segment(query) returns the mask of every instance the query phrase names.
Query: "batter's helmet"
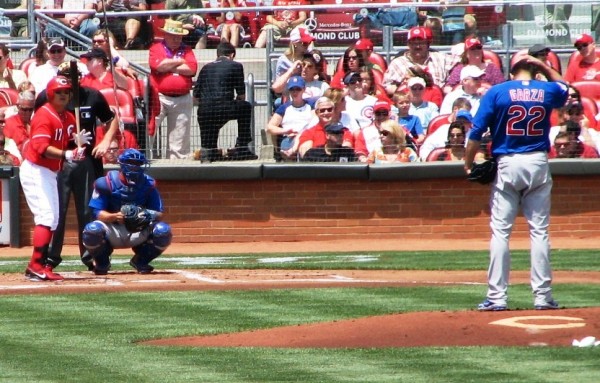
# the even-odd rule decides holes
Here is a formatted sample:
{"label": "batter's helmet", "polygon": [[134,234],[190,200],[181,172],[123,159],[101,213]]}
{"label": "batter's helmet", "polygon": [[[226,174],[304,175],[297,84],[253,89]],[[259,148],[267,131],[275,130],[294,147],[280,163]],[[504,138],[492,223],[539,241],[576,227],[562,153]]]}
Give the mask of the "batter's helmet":
{"label": "batter's helmet", "polygon": [[51,79],[48,83],[46,88],[48,100],[50,100],[54,98],[56,92],[60,90],[70,90],[72,89],[71,85],[69,81],[66,77],[62,76],[58,76]]}

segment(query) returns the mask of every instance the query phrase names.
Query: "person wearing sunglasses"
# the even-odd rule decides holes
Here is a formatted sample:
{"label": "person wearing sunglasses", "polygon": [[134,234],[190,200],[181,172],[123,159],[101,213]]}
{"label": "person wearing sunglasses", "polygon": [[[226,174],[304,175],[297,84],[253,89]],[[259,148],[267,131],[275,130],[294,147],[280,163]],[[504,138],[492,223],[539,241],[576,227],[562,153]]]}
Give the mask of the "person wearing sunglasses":
{"label": "person wearing sunglasses", "polygon": [[43,65],[37,66],[30,72],[29,79],[33,84],[35,88],[36,94],[40,94],[43,91],[50,80],[57,75],[59,65],[65,61],[66,52],[64,41],[60,38],[51,38],[47,44],[47,52],[48,60]]}
{"label": "person wearing sunglasses", "polygon": [[444,94],[448,94],[458,86],[461,82],[460,75],[461,71],[464,67],[469,65],[477,67],[483,71],[482,83],[491,86],[505,81],[505,77],[500,68],[493,63],[485,60],[483,52],[483,46],[479,39],[472,37],[466,39],[464,43],[464,50],[460,57],[460,62],[453,66],[452,70],[450,72],[443,88]]}
{"label": "person wearing sunglasses", "polygon": [[352,72],[347,74],[344,80],[344,84],[347,90],[347,95],[345,96],[346,106],[346,110],[352,118],[356,120],[360,127],[363,128],[371,124],[373,116],[373,106],[378,100],[376,97],[365,93],[365,89],[363,86],[363,79],[360,72]]}
{"label": "person wearing sunglasses", "polygon": [[373,116],[372,123],[362,128],[358,131],[354,133],[354,145],[355,151],[358,161],[363,162],[367,162],[368,154],[381,147],[380,132],[382,124],[390,119],[391,105],[385,101],[377,101],[373,106],[372,112]]}
{"label": "person wearing sunglasses", "polygon": [[360,72],[361,68],[368,64],[365,60],[364,55],[360,54],[356,47],[353,45],[347,48],[342,59],[342,67],[335,72],[330,83],[332,87],[340,88],[344,88],[344,80],[347,74],[355,72]]}
{"label": "person wearing sunglasses", "polygon": [[[325,129],[325,127],[334,122],[339,122],[334,119],[335,115],[335,106],[333,102],[330,98],[323,96],[318,99],[315,103],[315,112],[318,118],[318,122],[313,126],[303,131],[299,139],[299,147],[298,152],[301,159],[310,148],[324,146],[327,140]],[[342,146],[349,147],[353,147],[354,140],[352,134],[347,128],[343,131]]]}
{"label": "person wearing sunglasses", "polygon": [[116,68],[121,69],[126,76],[137,79],[137,73],[130,67],[127,59],[119,53],[115,46],[115,38],[112,32],[105,29],[99,29],[94,34],[92,38],[92,48],[97,48],[102,49],[107,56],[111,59]]}
{"label": "person wearing sunglasses", "polygon": [[[579,140],[587,145],[600,149],[600,136],[595,129],[590,128],[589,121],[585,114],[585,111],[580,99],[576,97],[569,100],[563,107],[556,109],[557,124],[550,128],[549,138],[550,142],[553,142],[556,136],[561,132],[566,131],[568,124],[576,124],[579,128]],[[575,88],[570,88],[571,92]]]}
{"label": "person wearing sunglasses", "polygon": [[409,146],[406,139],[407,135],[405,130],[397,121],[391,120],[386,120],[380,125],[379,135],[381,144],[380,147],[370,152],[366,163],[375,164],[383,164],[398,163],[415,162],[419,160],[417,153]]}
{"label": "person wearing sunglasses", "polygon": [[[30,138],[30,124],[34,109],[35,101],[35,94],[31,91],[24,91],[19,93],[17,104],[17,113],[5,119],[4,134],[11,142],[11,146],[14,145],[15,150],[11,150],[11,153],[18,157],[20,159],[22,158],[20,153],[22,152],[24,143]],[[1,115],[2,119],[0,121],[4,120],[4,111]],[[7,142],[7,148],[10,147]]]}
{"label": "person wearing sunglasses", "polygon": [[485,71],[474,65],[467,65],[462,68],[460,76],[460,86],[445,96],[440,109],[440,114],[450,114],[452,111],[452,106],[455,100],[459,98],[465,98],[469,100],[472,107],[471,111],[472,115],[475,115],[479,106],[482,95],[484,94],[488,87],[483,85],[483,79],[485,75]]}
{"label": "person wearing sunglasses", "polygon": [[588,80],[600,80],[600,58],[596,50],[596,44],[592,36],[588,34],[581,34],[576,40],[574,44],[576,51],[575,56],[565,71],[564,80],[570,83],[577,81]]}

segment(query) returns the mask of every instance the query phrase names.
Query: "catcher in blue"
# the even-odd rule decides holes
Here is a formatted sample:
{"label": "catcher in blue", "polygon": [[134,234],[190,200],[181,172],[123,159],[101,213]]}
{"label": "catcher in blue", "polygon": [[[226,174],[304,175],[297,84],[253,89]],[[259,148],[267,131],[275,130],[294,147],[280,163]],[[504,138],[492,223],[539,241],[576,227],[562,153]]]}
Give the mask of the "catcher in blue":
{"label": "catcher in blue", "polygon": [[[490,200],[491,222],[490,264],[488,270],[488,286],[487,297],[477,308],[481,311],[501,311],[507,309],[510,262],[509,240],[518,209],[521,208],[529,226],[531,246],[531,285],[534,297],[534,307],[539,310],[556,309],[560,307],[553,297],[551,287],[552,277],[550,262],[549,225],[552,182],[548,164],[550,118],[552,109],[562,107],[568,99],[568,88],[558,73],[536,58],[528,56],[511,67],[512,80],[494,86],[487,91],[475,116],[467,146],[464,166],[466,173],[470,175],[475,155],[480,148],[480,142],[484,133],[489,129],[492,142],[491,153],[497,163],[497,173],[492,185]],[[535,80],[536,73],[543,73],[551,82]]]}
{"label": "catcher in blue", "polygon": [[112,249],[132,248],[134,254],[129,263],[137,272],[144,274],[151,273],[154,269],[149,263],[161,254],[170,245],[172,238],[171,226],[161,220],[163,213],[163,203],[153,178],[144,173],[149,163],[140,151],[133,149],[127,149],[118,158],[119,170],[109,171],[106,176],[98,178],[95,182],[92,197],[89,204],[95,220],[85,226],[83,233],[83,243],[91,258],[83,259],[84,263],[97,275],[106,275],[110,269]]}

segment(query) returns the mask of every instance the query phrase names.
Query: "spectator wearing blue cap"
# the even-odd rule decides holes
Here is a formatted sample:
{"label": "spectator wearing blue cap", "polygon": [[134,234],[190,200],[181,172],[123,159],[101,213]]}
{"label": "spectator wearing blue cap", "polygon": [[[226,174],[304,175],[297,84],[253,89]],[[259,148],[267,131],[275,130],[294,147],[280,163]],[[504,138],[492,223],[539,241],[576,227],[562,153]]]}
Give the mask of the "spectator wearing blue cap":
{"label": "spectator wearing blue cap", "polygon": [[310,162],[355,162],[356,160],[353,148],[343,146],[344,136],[346,129],[340,122],[333,122],[325,127],[326,142],[325,145],[311,148],[306,152],[303,158],[303,161]]}
{"label": "spectator wearing blue cap", "polygon": [[368,126],[372,123],[373,117],[373,106],[378,100],[376,97],[366,94],[362,85],[362,78],[359,72],[349,72],[344,78],[344,84],[348,91],[345,97],[346,103],[346,111],[350,114],[352,118],[356,120],[361,128]]}
{"label": "spectator wearing blue cap", "polygon": [[286,89],[289,94],[289,100],[277,108],[268,123],[267,128],[267,132],[272,135],[275,147],[274,149],[275,159],[278,161],[291,161],[296,160],[298,151],[299,137],[302,132],[308,127],[311,120],[314,116],[311,106],[303,98],[303,94],[305,90],[305,80],[300,76],[292,76],[287,82]]}
{"label": "spectator wearing blue cap", "polygon": [[419,149],[419,155],[422,161],[426,161],[430,153],[437,148],[445,148],[447,139],[449,127],[452,122],[457,121],[462,122],[468,135],[468,132],[472,126],[473,117],[471,104],[469,100],[465,98],[457,98],[452,105],[452,111],[448,117],[448,123],[441,126],[433,132],[429,132]]}

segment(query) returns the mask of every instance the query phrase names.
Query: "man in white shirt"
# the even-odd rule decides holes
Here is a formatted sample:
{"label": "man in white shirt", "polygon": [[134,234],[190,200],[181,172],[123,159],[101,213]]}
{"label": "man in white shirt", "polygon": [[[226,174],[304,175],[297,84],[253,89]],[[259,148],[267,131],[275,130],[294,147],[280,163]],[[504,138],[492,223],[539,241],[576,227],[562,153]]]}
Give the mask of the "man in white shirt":
{"label": "man in white shirt", "polygon": [[43,65],[35,67],[31,73],[29,78],[35,89],[36,94],[40,94],[44,90],[45,90],[48,83],[52,78],[56,77],[58,70],[58,66],[63,63],[66,55],[65,44],[61,38],[52,38],[48,43],[47,51],[48,57],[48,61]]}
{"label": "man in white shirt", "polygon": [[485,71],[474,65],[468,65],[462,68],[460,75],[461,86],[444,97],[444,99],[440,108],[440,114],[448,114],[452,112],[452,106],[455,100],[459,98],[465,98],[469,100],[472,106],[471,113],[474,117],[478,109],[483,92],[481,88],[481,82],[484,75]]}

